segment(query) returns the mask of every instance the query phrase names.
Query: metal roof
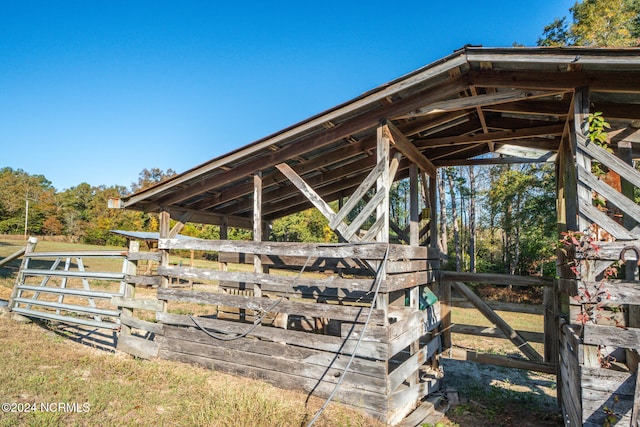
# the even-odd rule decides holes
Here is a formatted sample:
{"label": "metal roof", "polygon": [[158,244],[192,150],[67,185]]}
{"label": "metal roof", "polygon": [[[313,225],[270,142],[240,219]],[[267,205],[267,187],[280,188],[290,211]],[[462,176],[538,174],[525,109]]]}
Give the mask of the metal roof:
{"label": "metal roof", "polygon": [[[448,56],[281,131],[204,163],[154,186],[122,199],[120,207],[151,212],[168,210],[175,219],[190,211],[192,222],[217,223],[224,221],[232,226],[251,227],[253,187],[252,175],[261,170],[263,178],[263,219],[270,220],[308,208],[310,204],[274,166],[285,161],[328,202],[350,194],[375,165],[376,129],[383,120],[392,123],[437,167],[453,165],[530,161],[535,149],[544,153],[538,160],[549,160],[558,148],[572,112],[574,89],[585,86],[590,86],[592,111],[601,111],[612,125],[613,145],[623,138],[634,143],[640,140],[640,48],[487,48],[467,46]],[[408,175],[409,161],[403,157],[395,179],[402,179]],[[501,153],[522,153],[520,158]]]}

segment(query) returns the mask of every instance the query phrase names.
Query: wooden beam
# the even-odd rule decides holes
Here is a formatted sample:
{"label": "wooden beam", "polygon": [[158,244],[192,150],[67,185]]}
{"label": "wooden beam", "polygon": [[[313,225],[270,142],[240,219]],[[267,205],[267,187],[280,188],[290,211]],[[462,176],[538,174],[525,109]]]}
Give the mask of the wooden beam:
{"label": "wooden beam", "polygon": [[554,155],[546,155],[536,159],[515,157],[496,157],[490,158],[470,159],[448,160],[439,160],[434,162],[435,165],[439,167],[448,166],[478,166],[489,165],[512,164],[543,163],[550,162],[554,162],[556,159]]}
{"label": "wooden beam", "polygon": [[170,231],[168,237],[169,238],[174,238],[184,227],[186,222],[188,222],[191,218],[193,214],[193,213],[189,211],[185,211],[180,217],[177,221],[177,222],[174,226]]}
{"label": "wooden beam", "polygon": [[[276,166],[280,172],[288,178],[326,218],[330,221],[334,218],[335,213],[331,207],[286,163],[281,163]],[[358,241],[359,240],[357,236],[352,236],[351,240],[346,237],[346,227],[344,223],[340,222],[335,229],[341,236],[350,241]]]}
{"label": "wooden beam", "polygon": [[636,71],[604,72],[579,72],[581,71],[559,73],[555,71],[541,71],[534,73],[527,71],[486,70],[478,71],[474,70],[469,72],[468,77],[471,85],[487,87],[499,87],[538,90],[552,90],[573,89],[588,86],[594,91],[599,91],[633,93],[640,93],[640,73]]}
{"label": "wooden beam", "polygon": [[537,362],[542,362],[543,358],[539,353],[528,344],[526,340],[512,328],[499,316],[479,297],[463,283],[454,281],[450,285],[466,298],[489,320],[499,329],[503,332],[508,339],[524,354],[532,361]]}
{"label": "wooden beam", "polygon": [[510,140],[537,137],[562,136],[564,129],[564,124],[550,125],[519,129],[478,134],[471,136],[462,136],[435,138],[414,141],[415,146],[420,149],[426,148],[443,147],[464,144],[470,144],[485,143],[491,141],[497,142]]}
{"label": "wooden beam", "polygon": [[352,195],[342,208],[335,215],[329,223],[329,225],[333,230],[355,207],[366,193],[376,181],[385,168],[384,163],[378,163]]}
{"label": "wooden beam", "polygon": [[[253,198],[254,202],[253,217],[253,238],[254,242],[260,242],[263,240],[262,231],[262,173],[258,171],[253,175],[254,189],[254,194]],[[254,273],[262,273],[262,264],[260,254],[254,254]],[[261,286],[259,283],[255,283],[253,287],[254,295],[256,297],[262,297],[262,292]]]}
{"label": "wooden beam", "polygon": [[551,96],[566,92],[545,91],[510,90],[512,91],[504,91],[487,94],[436,102],[427,106],[416,109],[402,116],[393,117],[399,119],[406,118],[410,118],[432,114],[471,108],[478,108],[484,106],[493,105],[521,100],[532,99]]}
{"label": "wooden beam", "polygon": [[384,131],[388,133],[388,138],[395,146],[402,153],[420,168],[430,176],[434,177],[436,172],[436,168],[430,160],[425,157],[411,141],[409,141],[407,137],[399,131],[399,129],[388,120],[383,127]]}

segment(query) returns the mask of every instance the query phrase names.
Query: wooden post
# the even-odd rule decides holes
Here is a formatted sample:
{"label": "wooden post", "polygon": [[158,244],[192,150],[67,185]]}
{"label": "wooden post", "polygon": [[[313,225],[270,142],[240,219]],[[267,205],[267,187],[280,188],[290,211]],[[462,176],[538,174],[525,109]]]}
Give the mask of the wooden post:
{"label": "wooden post", "polygon": [[[376,181],[376,193],[384,192],[384,196],[382,201],[376,208],[376,221],[382,219],[382,226],[376,237],[377,242],[389,243],[389,229],[390,225],[389,218],[389,186],[390,188],[389,175],[390,141],[386,131],[386,126],[382,125],[377,128],[377,164],[383,164],[383,170],[380,176]],[[379,294],[376,303],[377,308],[387,310],[389,303],[389,294]],[[381,271],[378,273],[385,277],[387,272]]]}
{"label": "wooden post", "polygon": [[[577,146],[584,145],[587,139],[588,128],[586,123],[589,112],[589,89],[587,86],[576,89],[574,97],[574,119],[573,126],[571,130],[572,150],[575,154],[576,158],[576,165],[583,167],[586,171],[591,172],[591,161],[590,157],[577,150]],[[577,182],[577,194],[578,198],[577,202],[583,202],[589,205],[592,205],[592,191],[584,184]],[[583,231],[589,229],[591,224],[579,214],[578,216],[578,230]]]}
{"label": "wooden post", "polygon": [[[253,239],[256,243],[262,241],[262,185],[262,172],[259,171],[254,174],[254,198],[253,221]],[[262,267],[261,256],[258,254],[254,254],[254,273],[262,273]],[[258,284],[254,284],[254,297],[261,297],[262,293],[261,286]]]}
{"label": "wooden post", "polygon": [[[159,215],[159,235],[160,239],[168,238],[170,231],[170,213],[165,209],[161,207],[161,211]],[[168,267],[169,263],[169,254],[167,249],[161,249],[161,258],[160,265],[163,267]],[[160,288],[169,288],[169,281],[166,276],[162,276]],[[167,304],[164,304],[164,313],[167,309]]]}
{"label": "wooden post", "polygon": [[[418,167],[412,162],[409,171],[410,175],[409,179],[410,189],[410,223],[409,242],[411,246],[419,246],[419,196]],[[420,286],[413,286],[410,290],[410,307],[415,310],[419,310],[419,298]],[[420,341],[419,339],[411,343],[410,348],[410,354],[414,356],[420,349]],[[411,386],[418,384],[420,372],[417,370],[409,378]]]}
{"label": "wooden post", "polygon": [[24,277],[23,270],[28,269],[29,260],[27,255],[35,251],[35,248],[38,240],[34,237],[29,237],[26,245],[24,250],[22,254],[23,257],[17,278],[9,300],[8,306],[10,310],[14,308],[14,298],[20,297],[18,289],[18,285],[23,281]]}
{"label": "wooden post", "polygon": [[[134,276],[137,272],[137,261],[131,261],[128,256],[125,261],[123,270],[126,276]],[[131,283],[125,283],[124,292],[124,298],[131,299],[135,297],[135,285]],[[129,253],[138,253],[140,244],[139,241],[134,240],[130,240],[128,249]],[[126,307],[122,307],[122,313],[124,316],[133,317],[133,308]],[[131,335],[131,329],[128,325],[122,324],[120,333],[123,335]]]}

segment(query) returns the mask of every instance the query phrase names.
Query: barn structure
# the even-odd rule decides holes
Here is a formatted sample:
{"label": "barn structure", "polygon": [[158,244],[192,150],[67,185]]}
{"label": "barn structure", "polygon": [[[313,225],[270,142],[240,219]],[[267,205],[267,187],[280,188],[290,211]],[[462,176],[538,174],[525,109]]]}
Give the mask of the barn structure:
{"label": "barn structure", "polygon": [[[444,350],[460,358],[558,374],[558,396],[567,425],[600,425],[612,413],[617,422],[638,425],[640,398],[637,377],[640,342],[640,291],[636,261],[640,252],[640,209],[634,201],[634,189],[640,186],[640,175],[632,165],[640,142],[640,49],[570,48],[487,48],[467,46],[444,58],[306,120],[123,199],[112,201],[112,207],[160,213],[160,227],[157,302],[145,305],[136,298],[134,284],[114,303],[123,309],[121,347],[144,357],[160,357],[195,363],[233,373],[260,378],[283,387],[295,387],[354,406],[393,426],[440,386],[439,356]],[[439,269],[443,257],[438,238],[438,169],[447,166],[503,164],[526,162],[556,162],[558,233],[592,231],[598,235],[573,233],[559,253],[558,279],[447,272]],[[471,290],[464,282],[543,286],[545,295],[544,352],[538,352]],[[518,359],[451,350],[451,289],[466,298],[495,325],[494,333],[509,338],[522,354]],[[326,217],[340,244],[269,242],[269,221],[315,206]],[[404,230],[390,220],[389,189],[394,181],[409,178],[411,225]],[[220,270],[171,265],[171,251],[183,249],[218,253]],[[220,240],[179,240],[174,238],[187,222],[220,225]],[[601,112],[611,125],[608,150],[591,141],[585,123],[592,112]],[[621,176],[621,186],[612,186],[591,173],[595,162]],[[215,308],[201,315],[171,311],[171,304],[193,303]],[[627,260],[621,279],[602,278],[606,268],[619,259]],[[227,240],[228,227],[252,229],[253,241]],[[174,279],[216,283],[218,288],[168,286]],[[156,310],[156,323],[135,318],[137,309]],[[253,266],[241,271],[228,271],[228,262],[244,262]],[[136,336],[133,329],[144,329],[155,334],[155,341]],[[593,313],[617,312],[616,322]],[[607,209],[598,209],[593,198],[606,199]],[[618,353],[615,364],[604,353],[604,348]]]}

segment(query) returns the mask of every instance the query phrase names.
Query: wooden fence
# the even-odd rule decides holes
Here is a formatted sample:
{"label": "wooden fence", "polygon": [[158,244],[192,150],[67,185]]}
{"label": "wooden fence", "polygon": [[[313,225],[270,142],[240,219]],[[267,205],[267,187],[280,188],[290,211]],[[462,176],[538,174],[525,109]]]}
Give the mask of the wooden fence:
{"label": "wooden fence", "polygon": [[[329,245],[234,241],[175,240],[160,239],[160,251],[188,250],[216,252],[222,261],[261,258],[260,269],[245,268],[234,271],[178,266],[166,257],[157,269],[165,283],[172,279],[174,287],[158,287],[157,299],[160,304],[154,331],[158,357],[201,365],[230,373],[258,378],[284,388],[297,388],[319,397],[327,398],[335,391],[335,400],[361,410],[389,424],[397,423],[416,407],[421,399],[438,388],[441,375],[434,356],[440,351],[439,322],[439,302],[420,307],[420,289],[435,282],[434,267],[438,262],[428,248],[381,244],[341,244]],[[153,358],[155,348],[138,337],[135,341],[141,353]],[[137,298],[127,296],[118,303],[132,307]],[[143,320],[140,327],[150,327]]]}

